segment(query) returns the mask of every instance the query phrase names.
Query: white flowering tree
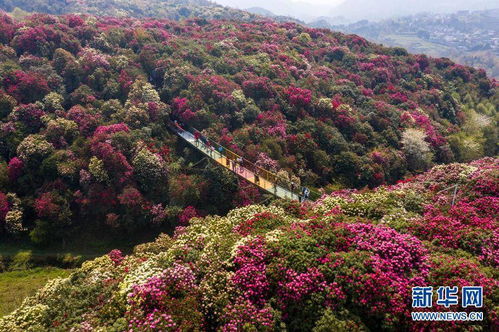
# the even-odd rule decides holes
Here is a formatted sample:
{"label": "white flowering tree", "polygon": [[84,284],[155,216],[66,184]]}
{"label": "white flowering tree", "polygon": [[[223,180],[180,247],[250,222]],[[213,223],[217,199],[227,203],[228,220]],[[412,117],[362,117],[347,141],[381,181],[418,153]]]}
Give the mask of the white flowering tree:
{"label": "white flowering tree", "polygon": [[413,170],[424,170],[428,169],[431,165],[433,154],[427,141],[425,141],[426,135],[422,130],[411,128],[404,130],[402,138],[403,149],[405,153],[409,168]]}

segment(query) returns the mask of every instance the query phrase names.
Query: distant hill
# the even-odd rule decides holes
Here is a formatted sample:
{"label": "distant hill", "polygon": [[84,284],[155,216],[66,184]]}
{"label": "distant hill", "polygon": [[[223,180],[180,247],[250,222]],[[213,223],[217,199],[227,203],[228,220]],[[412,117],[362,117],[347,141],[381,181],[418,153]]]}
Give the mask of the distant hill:
{"label": "distant hill", "polygon": [[147,1],[135,0],[84,0],[78,1],[56,0],[46,1],[48,0],[0,0],[0,8],[8,12],[13,11],[16,7],[28,12],[36,12],[52,14],[81,13],[102,16],[127,17],[151,17],[166,18],[176,20],[184,18],[197,17],[208,19],[224,19],[247,20],[256,19],[255,15],[244,11],[222,6],[206,0],[151,0]]}
{"label": "distant hill", "polygon": [[314,22],[322,20],[328,21],[328,17],[337,18],[342,15],[344,20],[348,20],[330,24],[341,24],[352,23],[361,19],[377,20],[395,17],[411,15],[423,12],[442,13],[448,13],[460,10],[480,10],[491,9],[499,7],[497,0],[475,0],[471,1],[465,0],[382,0],[375,1],[371,0],[332,0],[311,3],[305,0],[213,0],[217,3],[231,7],[242,9],[257,7],[271,12],[276,15],[281,15],[293,17],[308,22]]}
{"label": "distant hill", "polygon": [[277,15],[275,14],[271,11],[261,7],[251,7],[244,10],[246,11],[253,14],[263,17],[271,18],[273,20],[279,22],[292,22],[305,25],[305,22],[293,17],[281,15]]}
{"label": "distant hill", "polygon": [[414,53],[422,53],[436,57],[447,57],[463,64],[486,69],[489,75],[499,79],[499,43],[497,39],[499,32],[499,9],[494,10],[474,11],[461,11],[449,14],[421,14],[389,19],[378,22],[372,22],[364,20],[348,25],[331,24],[331,20],[320,20],[309,24],[314,27],[327,28],[348,33],[354,33],[374,41],[390,46],[403,47]]}
{"label": "distant hill", "polygon": [[422,12],[445,13],[453,12],[459,10],[479,10],[497,8],[499,5],[497,0],[480,0],[476,1],[462,0],[420,0],[416,1],[412,0],[379,0],[375,1],[369,0],[348,0],[335,7],[330,13],[331,16],[342,15],[352,20],[369,19],[383,19],[397,16],[410,15]]}
{"label": "distant hill", "polygon": [[277,15],[292,17],[304,21],[309,21],[319,16],[324,15],[329,13],[339,1],[337,0],[330,0],[330,3],[326,4],[312,4],[306,1],[282,0],[215,0],[217,3],[231,7],[242,9],[249,8],[260,8]]}
{"label": "distant hill", "polygon": [[245,9],[248,12],[258,15],[269,17],[275,17],[276,15],[272,12],[268,10],[261,7],[253,7]]}

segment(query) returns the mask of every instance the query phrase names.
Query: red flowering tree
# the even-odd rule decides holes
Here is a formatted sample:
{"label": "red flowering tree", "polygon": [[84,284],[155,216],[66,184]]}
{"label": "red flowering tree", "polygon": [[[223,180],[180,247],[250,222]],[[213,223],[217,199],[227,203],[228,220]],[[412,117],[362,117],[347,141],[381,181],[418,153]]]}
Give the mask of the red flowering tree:
{"label": "red flowering tree", "polygon": [[77,105],[69,109],[67,113],[67,118],[70,120],[75,121],[78,125],[79,130],[82,135],[86,136],[90,136],[94,131],[97,127],[101,116],[98,114],[93,114],[81,106]]}
{"label": "red flowering tree", "polygon": [[6,216],[8,211],[9,211],[9,203],[7,197],[7,195],[1,192],[0,193],[0,232],[2,232],[4,231],[5,219]]}
{"label": "red flowering tree", "polygon": [[7,92],[14,97],[20,102],[24,103],[28,103],[40,100],[50,91],[46,78],[42,75],[38,73],[29,73],[19,70],[17,70],[7,75],[3,80],[3,84]]}
{"label": "red flowering tree", "polygon": [[200,216],[197,210],[192,206],[187,206],[181,213],[178,217],[179,223],[179,224],[183,226],[188,225],[189,221],[193,218],[198,217]]}
{"label": "red flowering tree", "polygon": [[185,98],[177,98],[173,99],[173,115],[177,117],[182,121],[186,123],[188,123],[193,120],[196,115],[195,114],[191,109],[188,104],[188,100]]}
{"label": "red flowering tree", "polygon": [[24,164],[22,160],[16,157],[13,157],[9,162],[8,167],[8,171],[9,181],[14,182],[22,175],[23,171]]}
{"label": "red flowering tree", "polygon": [[268,77],[257,77],[257,78],[245,81],[242,85],[245,95],[252,98],[256,100],[263,98],[272,98],[275,94],[275,92],[270,81]]}
{"label": "red flowering tree", "polygon": [[41,118],[46,113],[35,104],[22,104],[14,109],[12,115],[13,119],[22,123],[25,127],[28,133],[35,133],[39,131],[43,124]]}
{"label": "red flowering tree", "polygon": [[39,219],[36,220],[34,229],[30,233],[31,240],[36,243],[48,243],[55,240],[64,239],[71,223],[73,212],[70,210],[69,201],[57,191],[52,191],[50,192],[45,192],[35,199],[34,206],[37,215]]}
{"label": "red flowering tree", "polygon": [[289,101],[292,105],[300,107],[304,107],[308,106],[311,102],[312,98],[312,92],[309,90],[291,86],[287,89],[286,93]]}
{"label": "red flowering tree", "polygon": [[15,26],[11,17],[6,14],[2,13],[0,13],[0,43],[7,44],[9,44],[10,40],[13,38],[15,31]]}

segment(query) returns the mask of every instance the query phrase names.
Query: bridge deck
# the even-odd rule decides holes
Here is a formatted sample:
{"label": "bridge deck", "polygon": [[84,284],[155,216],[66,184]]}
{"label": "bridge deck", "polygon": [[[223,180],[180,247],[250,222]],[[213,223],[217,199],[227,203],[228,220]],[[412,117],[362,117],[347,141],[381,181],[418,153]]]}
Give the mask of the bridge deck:
{"label": "bridge deck", "polygon": [[233,161],[227,158],[220,152],[208,146],[199,140],[196,140],[193,134],[184,130],[174,129],[178,135],[191,145],[208,157],[216,162],[220,165],[262,189],[280,198],[299,201],[300,199],[299,195],[279,185],[259,176],[256,179],[254,172],[240,165],[236,165]]}

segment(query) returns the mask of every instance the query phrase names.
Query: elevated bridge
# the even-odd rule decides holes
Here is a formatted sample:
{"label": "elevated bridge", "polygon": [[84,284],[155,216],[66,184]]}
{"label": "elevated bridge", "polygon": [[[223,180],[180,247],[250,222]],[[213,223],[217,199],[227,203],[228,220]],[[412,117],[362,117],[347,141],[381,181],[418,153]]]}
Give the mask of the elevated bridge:
{"label": "elevated bridge", "polygon": [[288,179],[281,178],[276,174],[256,165],[223,146],[207,138],[194,128],[185,128],[174,121],[169,125],[170,129],[191,146],[221,166],[227,169],[240,177],[271,194],[279,198],[302,202],[306,200],[314,200],[320,197],[320,193],[309,191],[308,195],[304,194],[307,188],[301,187],[293,183]]}

